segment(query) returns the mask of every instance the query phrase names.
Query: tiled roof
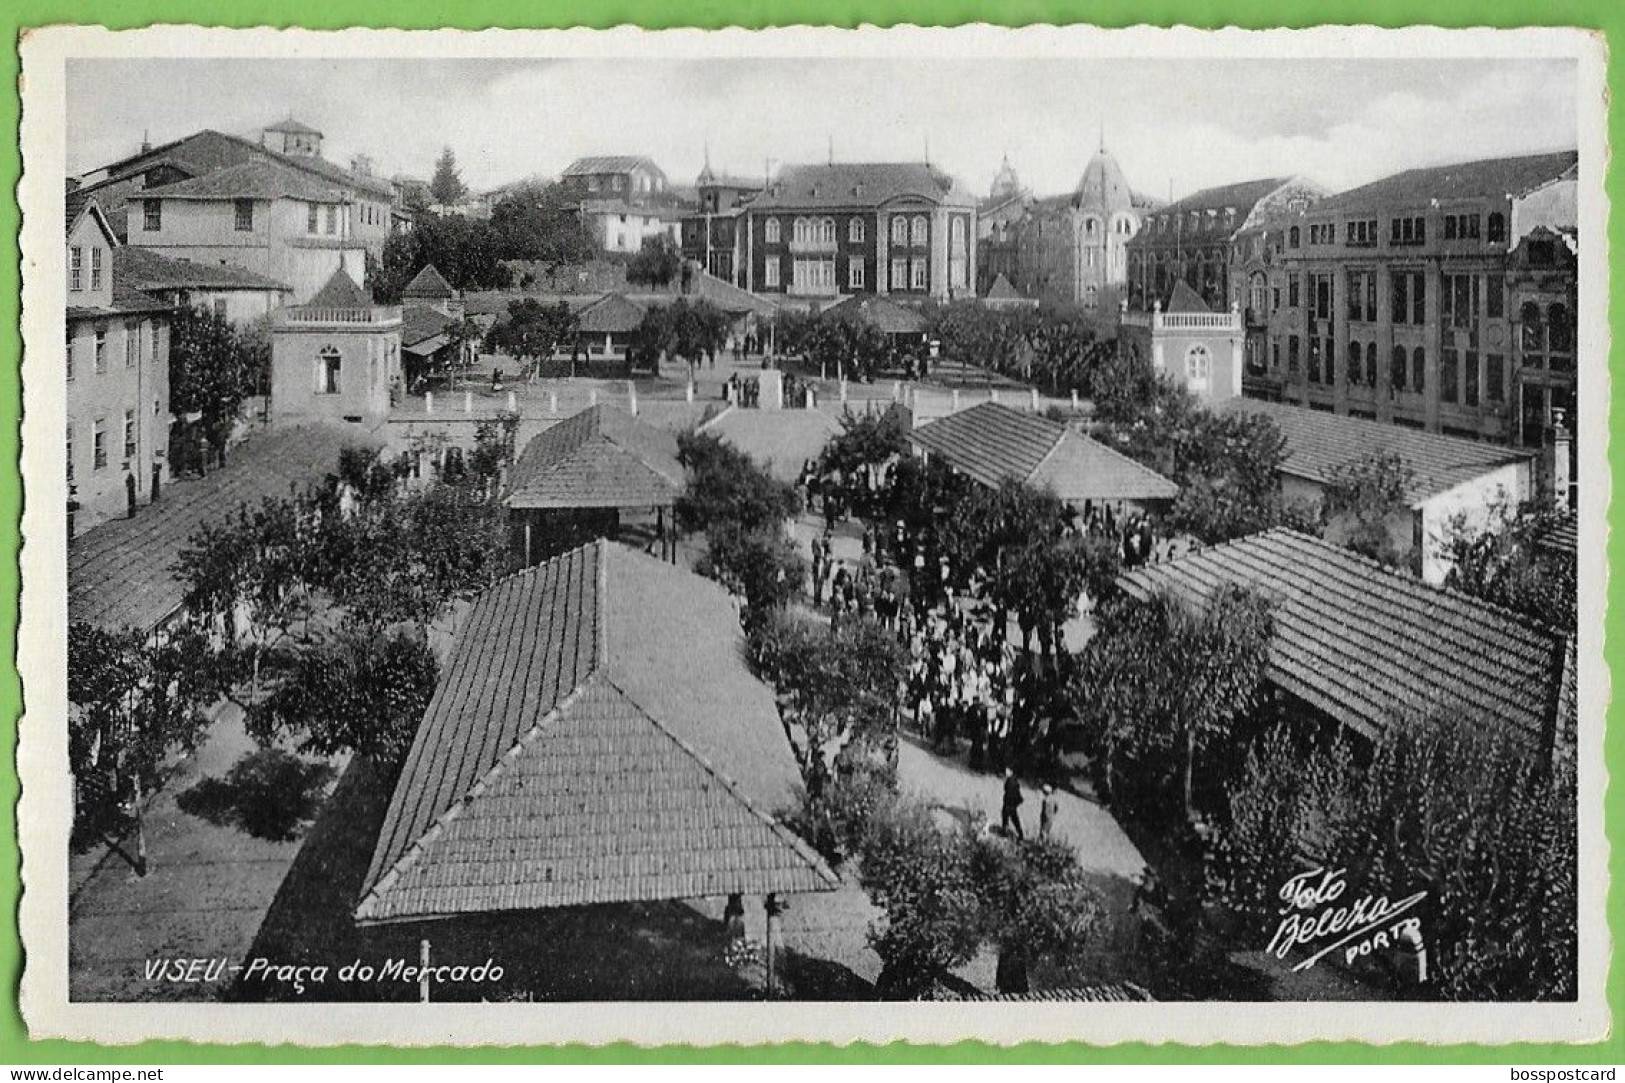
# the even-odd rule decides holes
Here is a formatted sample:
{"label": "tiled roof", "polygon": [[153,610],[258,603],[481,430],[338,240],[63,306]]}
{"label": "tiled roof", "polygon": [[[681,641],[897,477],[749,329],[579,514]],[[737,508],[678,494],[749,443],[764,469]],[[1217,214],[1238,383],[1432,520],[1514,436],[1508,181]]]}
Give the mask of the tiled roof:
{"label": "tiled roof", "polygon": [[145,290],[168,289],[261,290],[291,292],[291,287],[249,270],[226,264],[213,264],[163,256],[152,250],[138,247],[122,246],[113,251],[114,276],[134,288]]}
{"label": "tiled roof", "polygon": [[1437,199],[1443,201],[1474,198],[1502,198],[1508,195],[1519,195],[1539,187],[1575,168],[1578,158],[1576,150],[1554,153],[1489,159],[1407,170],[1320,201],[1313,210],[1345,210],[1368,206],[1414,205]]}
{"label": "tiled roof", "polygon": [[644,423],[617,408],[598,403],[533,436],[513,467],[506,502],[512,508],[610,508],[672,506],[685,487],[685,477],[674,435]]}
{"label": "tiled roof", "polygon": [[1154,999],[1142,986],[1126,982],[1041,989],[1015,993],[982,993],[947,996],[943,1000],[975,1002],[1016,1002],[1039,1003],[1092,1002],[1148,1002]]}
{"label": "tiled roof", "polygon": [[1178,494],[1178,486],[1164,477],[1064,424],[988,401],[928,423],[910,432],[909,441],[930,454],[940,455],[956,470],[991,488],[1011,479],[1053,489],[1062,499],[1079,504],[1085,500],[1169,500]]}
{"label": "tiled roof", "polygon": [[500,582],[476,600],[465,621],[392,796],[355,915],[364,923],[572,905],[833,889],[838,881],[816,855],[765,812],[787,798],[798,775],[769,690],[748,673],[739,651],[737,615],[730,600],[713,582],[610,542],[600,540]]}
{"label": "tiled roof", "polygon": [[442,299],[456,297],[456,292],[432,263],[424,265],[402,292],[402,297],[415,298]]}
{"label": "tiled roof", "polygon": [[1025,300],[1023,296],[1002,272],[997,275],[984,296],[988,300]]}
{"label": "tiled roof", "polygon": [[130,175],[131,168],[138,166],[143,171],[160,162],[169,163],[195,176],[205,174],[255,158],[281,164],[343,186],[366,191],[381,199],[388,199],[393,191],[391,182],[383,178],[358,174],[317,156],[284,154],[253,140],[208,128],[162,145],[125,157],[104,167],[111,178],[123,180]]}
{"label": "tiled roof", "polygon": [[1577,553],[1577,517],[1570,513],[1535,539],[1535,545],[1539,548],[1573,558]]}
{"label": "tiled roof", "polygon": [[1393,454],[1403,459],[1412,471],[1411,486],[1405,497],[1412,507],[1446,490],[1504,465],[1529,459],[1533,453],[1524,450],[1419,431],[1415,429],[1290,405],[1237,397],[1227,402],[1222,409],[1259,414],[1273,419],[1286,439],[1286,455],[1281,472],[1319,483],[1327,482],[1339,467],[1368,454]]}
{"label": "tiled roof", "polygon": [[68,545],[68,618],[112,629],[129,626],[146,632],[180,608],[184,591],[171,570],[181,550],[200,525],[228,517],[244,504],[253,505],[268,497],[287,497],[291,490],[317,482],[336,470],[341,448],[368,443],[359,432],[326,427],[305,427],[259,433],[229,453],[226,465],[200,479],[174,481],[164,485],[160,501],[140,508],[135,517],[109,520],[77,536]]}
{"label": "tiled roof", "polygon": [[319,130],[302,123],[290,116],[284,120],[268,126],[263,130],[271,132],[278,132],[294,134],[310,134],[319,136],[323,134]]}
{"label": "tiled roof", "polygon": [[840,433],[841,423],[822,410],[794,408],[788,407],[779,411],[730,407],[700,427],[702,431],[712,433],[766,467],[773,476],[784,481],[794,481],[799,475],[806,460],[818,458],[831,438]]}
{"label": "tiled roof", "polygon": [[977,202],[973,195],[957,186],[950,176],[924,163],[835,163],[787,166],[748,206],[752,211],[761,210],[851,207],[867,207],[906,197],[917,197],[936,203],[974,208]]}
{"label": "tiled roof", "polygon": [[855,294],[823,310],[822,315],[836,317],[851,315],[871,324],[884,334],[923,334],[928,326],[925,318],[918,312],[883,296]]}
{"label": "tiled roof", "polygon": [[347,197],[343,189],[312,176],[308,173],[278,162],[261,158],[252,159],[195,177],[143,191],[138,198],[154,198],[200,200],[230,200],[238,198],[268,200],[286,198],[325,203],[342,203]]}
{"label": "tiled roof", "polygon": [[1237,223],[1245,220],[1257,202],[1287,183],[1291,178],[1279,177],[1240,182],[1201,190],[1157,209],[1157,213],[1163,213],[1235,209]]}
{"label": "tiled roof", "polygon": [[1467,595],[1428,585],[1325,541],[1285,529],[1275,529],[1132,572],[1118,581],[1131,596],[1142,599],[1163,588],[1193,604],[1203,604],[1226,581],[1262,591],[1272,602],[1274,627],[1267,672],[1272,683],[1360,733],[1372,737],[1411,711],[1435,705],[1506,725],[1509,732],[1544,746],[1554,729],[1565,680],[1570,637]]}
{"label": "tiled roof", "polygon": [[636,155],[611,155],[609,156],[591,156],[576,159],[560,173],[560,177],[570,177],[622,173],[628,173],[640,167],[664,177],[663,171],[648,157]]}
{"label": "tiled roof", "polygon": [[1183,278],[1176,280],[1163,304],[1163,311],[1169,313],[1210,313],[1211,309]]}
{"label": "tiled roof", "polygon": [[327,282],[303,307],[337,309],[369,309],[373,307],[373,300],[354,280],[342,266],[335,270]]}
{"label": "tiled roof", "polygon": [[112,285],[110,307],[69,306],[64,314],[69,321],[87,320],[145,313],[171,312],[175,306],[159,298],[118,281],[116,275]]}
{"label": "tiled roof", "polygon": [[609,293],[579,310],[577,328],[580,333],[598,334],[631,333],[639,327],[645,315],[645,309],[619,293]]}
{"label": "tiled roof", "polygon": [[449,325],[456,322],[454,318],[427,305],[408,305],[403,307],[400,340],[403,348],[411,347],[442,335]]}

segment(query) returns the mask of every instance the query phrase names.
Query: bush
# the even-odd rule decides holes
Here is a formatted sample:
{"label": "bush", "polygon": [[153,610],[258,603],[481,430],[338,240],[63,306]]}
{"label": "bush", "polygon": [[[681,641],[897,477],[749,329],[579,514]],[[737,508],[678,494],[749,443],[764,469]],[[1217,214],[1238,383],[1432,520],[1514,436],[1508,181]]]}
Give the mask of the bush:
{"label": "bush", "polygon": [[798,789],[798,804],[780,815],[780,819],[833,865],[858,852],[871,820],[888,814],[898,800],[894,770],[868,768],[839,773],[815,798],[804,788]]}

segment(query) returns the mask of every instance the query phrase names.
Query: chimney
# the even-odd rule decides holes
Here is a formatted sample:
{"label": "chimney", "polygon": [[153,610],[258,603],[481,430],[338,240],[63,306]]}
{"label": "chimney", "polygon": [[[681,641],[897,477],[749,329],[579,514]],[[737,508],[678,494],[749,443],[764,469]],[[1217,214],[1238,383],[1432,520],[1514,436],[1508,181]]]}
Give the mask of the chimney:
{"label": "chimney", "polygon": [[1563,511],[1571,510],[1570,489],[1571,484],[1570,465],[1572,434],[1566,425],[1566,411],[1560,408],[1552,408],[1551,421],[1546,434],[1547,475],[1554,505]]}
{"label": "chimney", "polygon": [[144,130],[141,147],[141,153],[145,154],[150,152],[152,148],[148,130]]}

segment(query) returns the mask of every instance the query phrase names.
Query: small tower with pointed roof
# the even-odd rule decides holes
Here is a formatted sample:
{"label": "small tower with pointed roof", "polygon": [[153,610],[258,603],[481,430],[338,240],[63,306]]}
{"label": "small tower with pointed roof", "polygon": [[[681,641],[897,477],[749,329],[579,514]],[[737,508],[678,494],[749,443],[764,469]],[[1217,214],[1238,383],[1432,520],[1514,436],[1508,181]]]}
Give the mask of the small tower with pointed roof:
{"label": "small tower with pointed roof", "polygon": [[370,431],[382,425],[389,415],[392,389],[398,385],[401,369],[401,308],[376,304],[341,266],[309,302],[280,310],[273,325],[270,408],[271,423],[278,425],[325,423],[360,426]]}
{"label": "small tower with pointed roof", "polygon": [[432,263],[424,266],[402,292],[404,305],[427,307],[454,319],[460,319],[465,312],[461,294],[451,286]]}

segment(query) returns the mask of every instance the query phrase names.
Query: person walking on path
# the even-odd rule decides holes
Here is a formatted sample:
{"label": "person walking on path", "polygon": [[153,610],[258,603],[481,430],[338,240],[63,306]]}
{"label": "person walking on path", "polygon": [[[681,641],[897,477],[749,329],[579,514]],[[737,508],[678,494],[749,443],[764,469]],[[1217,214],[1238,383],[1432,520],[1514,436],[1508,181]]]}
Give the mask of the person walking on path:
{"label": "person walking on path", "polygon": [[1054,827],[1059,810],[1058,802],[1055,796],[1053,785],[1045,783],[1042,790],[1043,796],[1040,809],[1039,839],[1045,839],[1049,838]]}
{"label": "person walking on path", "polygon": [[1018,809],[1024,800],[1019,783],[1012,769],[1007,768],[1005,772],[1002,806],[1001,826],[1008,834],[1013,828],[1014,836],[1025,841],[1024,831]]}

